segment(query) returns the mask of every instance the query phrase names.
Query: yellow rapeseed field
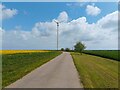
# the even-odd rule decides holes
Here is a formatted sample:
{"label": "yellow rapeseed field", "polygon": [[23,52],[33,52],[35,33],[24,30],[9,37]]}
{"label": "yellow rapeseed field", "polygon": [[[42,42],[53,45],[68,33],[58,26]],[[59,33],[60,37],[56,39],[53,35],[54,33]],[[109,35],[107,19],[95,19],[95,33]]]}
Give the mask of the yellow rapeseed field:
{"label": "yellow rapeseed field", "polygon": [[39,52],[51,52],[48,50],[0,50],[0,54],[11,54],[22,53],[26,53]]}

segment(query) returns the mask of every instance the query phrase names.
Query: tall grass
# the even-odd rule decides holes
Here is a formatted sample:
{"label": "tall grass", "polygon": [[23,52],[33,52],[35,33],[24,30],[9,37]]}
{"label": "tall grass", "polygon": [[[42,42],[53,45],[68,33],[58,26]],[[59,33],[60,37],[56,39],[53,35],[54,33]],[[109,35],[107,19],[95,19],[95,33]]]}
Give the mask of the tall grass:
{"label": "tall grass", "polygon": [[84,53],[92,55],[94,55],[106,58],[117,60],[119,61],[120,60],[119,55],[119,53],[120,51],[116,50],[85,50]]}

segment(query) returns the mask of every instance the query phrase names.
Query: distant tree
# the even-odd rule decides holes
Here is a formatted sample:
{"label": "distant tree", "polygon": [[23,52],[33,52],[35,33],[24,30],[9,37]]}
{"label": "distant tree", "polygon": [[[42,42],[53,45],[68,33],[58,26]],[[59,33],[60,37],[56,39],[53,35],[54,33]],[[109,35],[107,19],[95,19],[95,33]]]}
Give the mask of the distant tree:
{"label": "distant tree", "polygon": [[68,48],[66,48],[65,51],[70,51],[70,49]]}
{"label": "distant tree", "polygon": [[81,42],[77,42],[75,46],[74,45],[75,51],[76,51],[80,53],[81,53],[82,56],[82,51],[87,47]]}
{"label": "distant tree", "polygon": [[64,48],[61,48],[61,51],[64,51]]}

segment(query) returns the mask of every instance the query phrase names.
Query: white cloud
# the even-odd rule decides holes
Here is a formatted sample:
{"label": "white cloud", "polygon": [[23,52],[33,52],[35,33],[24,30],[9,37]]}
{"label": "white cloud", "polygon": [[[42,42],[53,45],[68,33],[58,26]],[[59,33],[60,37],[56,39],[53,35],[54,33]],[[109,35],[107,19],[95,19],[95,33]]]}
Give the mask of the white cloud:
{"label": "white cloud", "polygon": [[56,30],[56,24],[53,20],[52,22],[40,22],[36,23],[32,30],[32,34],[36,37],[47,37],[51,35],[55,34]]}
{"label": "white cloud", "polygon": [[10,9],[5,7],[4,5],[0,4],[0,11],[1,9],[0,15],[0,19],[6,19],[11,18],[17,14],[18,12],[18,10],[14,9]]}
{"label": "white cloud", "polygon": [[68,16],[67,12],[64,11],[60,13],[57,20],[61,22],[67,22],[68,20]]}
{"label": "white cloud", "polygon": [[5,33],[5,29],[4,31],[0,26],[0,49],[2,49],[2,34]]}
{"label": "white cloud", "polygon": [[[118,43],[118,28],[117,24],[118,20],[117,19],[118,11],[113,12],[105,16],[99,20],[95,23],[89,24],[87,21],[86,17],[81,17],[77,19],[70,21],[68,21],[68,17],[67,12],[64,19],[65,22],[63,22],[60,24],[59,31],[59,48],[63,47],[67,47],[71,48],[74,44],[75,42],[80,41],[84,42],[86,45],[88,50],[89,49],[117,49]],[[56,49],[56,23],[53,21],[54,19],[50,22],[37,22],[34,26],[31,31],[26,31],[21,29],[23,28],[19,28],[22,30],[15,29],[10,31],[5,31],[5,33],[3,35],[3,48],[9,48],[14,49],[18,48],[27,49]],[[63,17],[65,16],[60,14],[58,17]],[[63,20],[63,18],[62,18],[58,20]],[[113,26],[108,26],[111,25]],[[67,14],[67,18],[66,16]]]}
{"label": "white cloud", "polygon": [[98,24],[103,28],[108,28],[106,29],[113,28],[111,29],[116,28],[117,28],[118,24],[117,26],[118,22],[117,23],[118,19],[118,11],[116,11],[107,15],[97,22],[97,24]]}
{"label": "white cloud", "polygon": [[93,5],[95,4],[91,5],[87,5],[86,10],[87,14],[89,15],[96,16],[101,13],[101,9],[96,6]]}

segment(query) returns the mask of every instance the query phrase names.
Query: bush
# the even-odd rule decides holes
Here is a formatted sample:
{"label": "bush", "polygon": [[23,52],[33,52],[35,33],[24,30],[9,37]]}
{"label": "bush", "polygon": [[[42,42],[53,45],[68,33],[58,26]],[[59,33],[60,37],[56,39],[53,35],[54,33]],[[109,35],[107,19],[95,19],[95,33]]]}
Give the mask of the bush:
{"label": "bush", "polygon": [[65,51],[70,51],[70,49],[68,48],[66,48]]}
{"label": "bush", "polygon": [[64,51],[64,48],[61,48],[61,51]]}

